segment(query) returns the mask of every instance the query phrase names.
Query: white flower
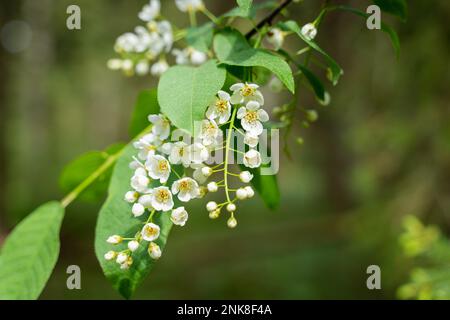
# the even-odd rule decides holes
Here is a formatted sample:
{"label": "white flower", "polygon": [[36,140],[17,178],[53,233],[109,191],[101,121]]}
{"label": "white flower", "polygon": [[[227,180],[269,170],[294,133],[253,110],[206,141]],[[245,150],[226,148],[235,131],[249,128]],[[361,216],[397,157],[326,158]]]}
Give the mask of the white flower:
{"label": "white flower", "polygon": [[251,149],[245,153],[243,159],[243,164],[247,167],[252,168],[256,168],[260,166],[261,164],[261,158],[260,154],[257,150],[253,149]]}
{"label": "white flower", "polygon": [[129,269],[130,265],[131,267],[132,261],[133,263],[132,257],[128,257],[125,262],[120,264],[120,269],[125,270]]}
{"label": "white flower", "polygon": [[249,183],[253,178],[253,175],[248,171],[242,171],[239,175],[240,180],[245,183]]}
{"label": "white flower", "polygon": [[245,189],[247,193],[247,197],[250,198],[254,196],[254,190],[251,188],[253,187],[247,186],[243,189]]}
{"label": "white flower", "polygon": [[203,140],[202,141],[203,145],[208,146],[215,144],[219,136],[221,131],[218,126],[214,120],[208,120],[204,119],[206,120],[202,120],[201,126],[200,133],[198,137]]}
{"label": "white flower", "polygon": [[194,170],[193,174],[193,178],[200,184],[202,184],[206,181],[209,176],[210,175],[205,175],[203,171],[203,168],[210,168],[202,164],[192,164],[191,166]]}
{"label": "white flower", "polygon": [[207,188],[209,192],[216,192],[218,190],[218,186],[216,182],[211,182],[207,184]]}
{"label": "white flower", "polygon": [[148,61],[144,60],[141,60],[136,64],[135,69],[137,75],[143,76],[147,74],[148,74],[149,70],[149,65]]}
{"label": "white flower", "polygon": [[145,5],[139,13],[138,16],[141,20],[148,22],[154,20],[160,13],[160,9],[161,5],[159,0],[150,0],[149,4]]}
{"label": "white flower", "polygon": [[226,206],[226,210],[229,212],[234,212],[236,209],[236,205],[232,203],[230,203]]}
{"label": "white flower", "polygon": [[201,51],[200,51],[193,49],[192,49],[190,53],[190,58],[191,64],[196,65],[200,65],[204,63],[207,59],[207,54]]}
{"label": "white flower", "polygon": [[117,235],[113,235],[109,237],[108,236],[107,242],[111,244],[118,244],[122,242],[123,240],[123,238],[121,236]]}
{"label": "white flower", "polygon": [[139,242],[135,240],[133,240],[128,242],[128,249],[132,252],[133,252],[137,250],[139,246]]}
{"label": "white flower", "polygon": [[150,73],[154,76],[161,76],[169,67],[169,66],[165,59],[160,59],[159,61],[153,64],[150,70]]}
{"label": "white flower", "polygon": [[136,34],[129,32],[119,36],[116,40],[116,42],[114,48],[117,52],[136,52],[139,44],[139,38]]}
{"label": "white flower", "polygon": [[120,70],[122,67],[122,60],[120,59],[109,59],[107,63],[107,67],[112,70]]}
{"label": "white flower", "polygon": [[189,158],[192,164],[200,164],[205,161],[209,158],[209,152],[207,148],[201,143],[197,142],[189,146]]}
{"label": "white flower", "polygon": [[284,40],[284,32],[278,28],[271,28],[267,34],[266,37],[266,41],[273,46],[274,50],[278,50],[282,47]]}
{"label": "white flower", "polygon": [[203,1],[201,0],[175,0],[176,5],[179,10],[183,12],[191,11],[195,11],[202,10],[204,7]]}
{"label": "white flower", "polygon": [[133,68],[134,64],[132,60],[128,59],[126,59],[122,61],[122,71],[123,71],[128,75],[132,75],[133,73]]}
{"label": "white flower", "polygon": [[201,168],[202,174],[206,176],[207,177],[209,177],[213,172],[212,168],[208,167],[209,166],[205,166]]}
{"label": "white flower", "polygon": [[128,203],[133,203],[137,200],[139,195],[138,192],[134,191],[128,191],[125,195],[124,197],[125,201],[130,202]]}
{"label": "white flower", "polygon": [[212,211],[216,210],[218,207],[217,203],[213,201],[211,201],[207,203],[206,207],[207,211],[211,212]]}
{"label": "white flower", "polygon": [[237,225],[237,220],[233,217],[235,216],[231,216],[228,220],[227,222],[227,226],[230,228],[235,228]]}
{"label": "white flower", "polygon": [[171,167],[168,160],[162,156],[160,155],[150,155],[145,163],[145,166],[148,171],[149,176],[154,179],[159,179],[160,183],[164,183],[167,182],[171,172]]}
{"label": "white flower", "polygon": [[172,144],[171,147],[170,153],[168,158],[171,164],[183,164],[184,167],[188,167],[190,163],[189,146],[188,144],[182,141],[179,141]]}
{"label": "white flower", "polygon": [[131,161],[129,164],[129,168],[133,170],[135,170],[141,167],[143,167],[143,166],[139,161],[135,160]]}
{"label": "white flower", "polygon": [[173,194],[178,194],[178,199],[183,202],[187,202],[195,198],[199,195],[199,187],[198,182],[193,179],[188,177],[177,180],[173,183],[171,188]]}
{"label": "white flower", "polygon": [[241,119],[241,123],[242,127],[252,135],[256,136],[260,135],[263,131],[263,126],[261,122],[265,122],[269,120],[269,117],[266,111],[260,108],[260,104],[255,101],[251,101],[246,104],[246,107],[240,107],[237,113],[237,118]]}
{"label": "white flower", "polygon": [[[158,22],[155,29],[158,34],[159,39],[158,40],[160,44],[162,50],[166,51],[164,52],[168,52],[171,50],[173,43],[173,37],[172,26],[169,21],[163,20],[165,21]],[[160,48],[156,47],[155,50],[159,49]]]}
{"label": "white flower", "polygon": [[169,137],[170,133],[170,122],[165,116],[161,115],[162,114],[156,115],[153,114],[148,116],[148,120],[153,124],[152,131],[155,135],[156,135],[162,140],[166,139]]}
{"label": "white flower", "polygon": [[122,252],[117,255],[116,261],[118,264],[122,264],[127,261],[128,257],[129,256],[125,253]]}
{"label": "white flower", "polygon": [[236,190],[236,197],[240,200],[246,199],[247,197],[247,192],[244,188],[240,188]]}
{"label": "white flower", "polygon": [[160,144],[161,146],[161,141],[157,135],[153,133],[150,133],[143,136],[137,141],[133,142],[133,146],[140,151],[138,153],[138,158],[142,160],[146,160],[147,159],[149,155],[151,155],[155,154],[155,151]]}
{"label": "white flower", "polygon": [[250,101],[257,101],[260,105],[264,105],[264,100],[263,96],[259,90],[258,91],[259,86],[255,84],[241,83],[236,83],[230,87],[230,90],[233,91],[230,101],[233,104],[237,104],[246,103]]}
{"label": "white flower", "polygon": [[244,138],[244,143],[248,145],[253,148],[257,146],[259,142],[259,138],[258,135],[256,135],[250,132],[246,132]]}
{"label": "white flower", "polygon": [[208,58],[207,54],[203,52],[197,50],[191,47],[186,48],[182,50],[178,49],[174,49],[173,48],[172,53],[175,57],[176,64],[181,65],[191,64],[194,65],[200,65],[204,63]]}
{"label": "white flower", "polygon": [[138,217],[144,214],[145,210],[144,206],[140,203],[134,203],[132,207],[132,215],[133,213],[134,217]]}
{"label": "white flower", "polygon": [[145,194],[140,197],[139,196],[138,203],[140,204],[145,208],[152,210],[153,209],[151,205],[152,197],[153,190],[148,190],[151,191],[147,194]]}
{"label": "white flower", "polygon": [[209,217],[212,219],[216,219],[218,218],[220,214],[220,210],[213,210],[215,211],[211,211],[209,214]]}
{"label": "white flower", "polygon": [[226,123],[230,117],[231,113],[230,95],[228,93],[223,91],[218,91],[218,96],[215,100],[209,107],[206,113],[206,117],[211,120],[219,119],[218,122],[220,124]]}
{"label": "white flower", "polygon": [[148,251],[148,252],[151,258],[154,259],[158,259],[160,258],[162,253],[160,248],[156,243],[152,242],[149,244]]}
{"label": "white flower", "polygon": [[108,251],[104,256],[105,260],[109,260],[108,261],[115,259],[117,254],[115,251]]}
{"label": "white flower", "polygon": [[168,187],[162,186],[153,189],[151,206],[156,210],[159,211],[168,211],[172,209],[174,205],[173,198],[171,193]]}
{"label": "white flower", "polygon": [[171,215],[171,220],[175,225],[184,226],[186,222],[188,219],[188,214],[184,207],[179,207],[175,209],[173,209]]}
{"label": "white flower", "polygon": [[142,238],[146,241],[152,241],[156,240],[159,237],[160,233],[160,227],[157,225],[153,223],[149,223],[145,224],[141,232]]}
{"label": "white flower", "polygon": [[317,34],[317,30],[314,24],[312,23],[308,23],[303,26],[301,30],[301,34],[308,40],[313,40],[316,36]]}
{"label": "white flower", "polygon": [[138,192],[142,193],[146,193],[148,190],[148,186],[150,182],[150,180],[147,176],[147,171],[143,168],[139,167],[141,168],[136,169],[134,174],[132,178],[131,179],[131,187]]}

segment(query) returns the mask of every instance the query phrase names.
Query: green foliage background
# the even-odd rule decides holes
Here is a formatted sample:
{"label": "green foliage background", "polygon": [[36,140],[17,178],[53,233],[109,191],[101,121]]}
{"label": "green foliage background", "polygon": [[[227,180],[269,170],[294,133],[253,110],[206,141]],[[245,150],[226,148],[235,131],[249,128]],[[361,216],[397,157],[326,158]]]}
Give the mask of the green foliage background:
{"label": "green foliage background", "polygon": [[[450,250],[447,239],[450,229],[450,149],[449,100],[450,2],[442,1],[409,1],[407,23],[402,23],[387,15],[382,18],[394,25],[401,39],[401,52],[398,61],[385,34],[366,30],[362,18],[343,12],[334,12],[324,20],[316,42],[342,66],[345,72],[337,87],[327,87],[332,99],[330,105],[319,109],[320,119],[307,130],[296,124],[293,133],[304,136],[305,144],[299,147],[291,140],[292,161],[282,156],[280,173],[281,203],[276,212],[267,211],[260,199],[245,202],[240,210],[238,228],[229,231],[224,220],[211,221],[202,206],[190,207],[190,221],[184,228],[173,230],[164,255],[134,298],[396,298],[398,288],[410,280],[409,273],[423,262],[406,255],[401,245],[402,221],[406,215],[415,215],[427,224],[432,223],[441,229],[439,245]],[[157,86],[155,80],[148,78],[127,78],[106,69],[106,59],[113,56],[112,46],[116,37],[137,24],[136,14],[145,1],[77,0],[82,10],[82,31],[68,31],[65,26],[66,9],[72,0],[28,0],[4,2],[0,6],[0,25],[11,19],[25,19],[34,32],[31,46],[22,54],[10,54],[0,47],[0,241],[24,216],[49,199],[60,199],[63,195],[58,188],[59,173],[68,161],[89,150],[102,150],[114,141],[128,141],[128,124],[139,91]],[[94,254],[94,230],[100,204],[77,203],[68,208],[62,227],[60,259],[41,299],[119,298],[102,273]],[[307,23],[318,11],[319,1],[306,1],[301,7],[292,6],[288,19]],[[382,271],[382,291],[370,291],[365,288],[366,267],[371,264],[379,264]],[[72,264],[80,265],[82,272],[82,290],[67,291],[65,269]],[[178,22],[188,18],[176,10],[172,1],[164,1],[166,16]],[[216,14],[231,8],[232,2],[206,0],[206,5]],[[286,95],[272,95],[266,90],[267,106],[278,106]],[[313,94],[302,89],[303,100],[315,105]],[[442,258],[432,261],[442,271],[448,260]],[[440,272],[439,283],[449,282],[450,275]],[[362,9],[360,1],[338,1]]]}

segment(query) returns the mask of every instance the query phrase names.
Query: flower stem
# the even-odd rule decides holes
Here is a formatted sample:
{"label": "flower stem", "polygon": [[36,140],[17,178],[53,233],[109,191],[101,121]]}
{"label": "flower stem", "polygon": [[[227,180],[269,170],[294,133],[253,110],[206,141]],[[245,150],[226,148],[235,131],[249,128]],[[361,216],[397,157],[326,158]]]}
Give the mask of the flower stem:
{"label": "flower stem", "polygon": [[233,111],[230,122],[229,128],[227,134],[228,134],[225,148],[225,152],[224,171],[224,181],[226,197],[228,202],[230,202],[229,190],[228,183],[228,168],[230,148],[231,139],[233,135],[232,132],[237,111],[236,107]]}
{"label": "flower stem", "polygon": [[[100,166],[90,175],[77,186],[61,200],[61,204],[65,209],[69,205],[85,190],[93,183],[114,164],[121,155],[125,147],[120,149],[120,150],[113,154],[108,156],[104,163]],[[150,125],[137,135],[133,140],[141,136],[148,131],[151,126]]]}
{"label": "flower stem", "polygon": [[61,205],[65,208],[70,204],[87,188],[98,178],[115,163],[119,156],[122,154],[123,148],[114,154],[109,156],[103,164],[99,167],[89,176],[83,181],[74,189],[61,200]]}
{"label": "flower stem", "polygon": [[189,9],[188,11],[190,23],[191,26],[194,27],[197,25],[196,17],[196,13],[195,10]]}
{"label": "flower stem", "polygon": [[214,23],[217,24],[217,17],[212,13],[205,7],[204,6],[201,10],[202,13],[207,17]]}

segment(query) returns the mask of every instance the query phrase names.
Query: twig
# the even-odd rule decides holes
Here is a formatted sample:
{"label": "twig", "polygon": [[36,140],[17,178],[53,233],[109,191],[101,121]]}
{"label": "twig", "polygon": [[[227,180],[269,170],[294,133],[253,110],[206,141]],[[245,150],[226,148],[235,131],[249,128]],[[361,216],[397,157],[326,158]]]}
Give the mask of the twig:
{"label": "twig", "polygon": [[251,30],[247,33],[245,37],[248,39],[252,37],[258,30],[266,24],[268,23],[270,24],[275,17],[286,7],[294,0],[285,0],[282,4],[275,9],[266,17],[262,20]]}

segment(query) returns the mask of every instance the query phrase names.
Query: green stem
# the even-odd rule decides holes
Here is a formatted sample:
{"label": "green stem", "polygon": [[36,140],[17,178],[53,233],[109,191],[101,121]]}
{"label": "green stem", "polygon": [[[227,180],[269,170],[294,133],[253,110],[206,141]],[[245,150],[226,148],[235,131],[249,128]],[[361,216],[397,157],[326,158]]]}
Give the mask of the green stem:
{"label": "green stem", "polygon": [[207,17],[215,24],[217,24],[218,21],[216,16],[205,7],[203,7],[200,11]]}
{"label": "green stem", "polygon": [[196,12],[193,10],[189,9],[188,12],[190,21],[190,25],[193,27],[195,27],[197,25],[196,16]]}
{"label": "green stem", "polygon": [[[61,200],[61,204],[65,209],[69,205],[85,190],[93,183],[114,164],[121,155],[125,147],[123,147],[118,151],[114,154],[110,155],[100,167],[99,167],[90,175],[77,186]],[[140,133],[132,140],[134,140],[142,135],[148,131],[151,125],[150,125]]]}
{"label": "green stem", "polygon": [[229,126],[227,139],[225,148],[225,152],[224,171],[224,181],[226,197],[228,202],[230,202],[229,190],[228,183],[228,168],[230,148],[231,139],[233,135],[232,132],[237,111],[236,107],[233,111],[230,122],[230,126]]}

